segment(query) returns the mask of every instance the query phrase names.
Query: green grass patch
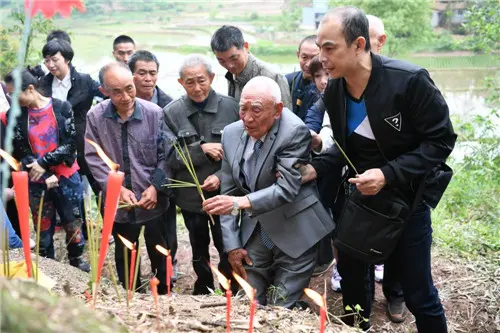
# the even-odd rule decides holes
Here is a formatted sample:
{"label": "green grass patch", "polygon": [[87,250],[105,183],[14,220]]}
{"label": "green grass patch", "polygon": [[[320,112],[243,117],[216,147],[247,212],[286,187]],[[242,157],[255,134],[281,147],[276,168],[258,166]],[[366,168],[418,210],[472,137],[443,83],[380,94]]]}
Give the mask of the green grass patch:
{"label": "green grass patch", "polygon": [[433,213],[434,240],[441,247],[453,250],[465,255],[488,255],[500,252],[500,138],[496,132],[498,121],[498,114],[493,110],[491,116],[484,118],[479,116],[471,122],[455,122],[456,131],[462,139],[458,144],[463,148],[470,144],[470,149],[465,154],[463,160],[451,164],[455,172],[454,176],[441,202]]}

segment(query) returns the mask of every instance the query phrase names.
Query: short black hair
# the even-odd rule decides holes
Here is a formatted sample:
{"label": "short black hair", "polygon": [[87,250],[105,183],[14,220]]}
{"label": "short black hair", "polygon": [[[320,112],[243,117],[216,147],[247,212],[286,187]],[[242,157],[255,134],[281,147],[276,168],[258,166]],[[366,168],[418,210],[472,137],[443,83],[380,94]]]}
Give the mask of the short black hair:
{"label": "short black hair", "polygon": [[342,21],[342,27],[345,40],[347,45],[349,46],[359,37],[365,37],[366,43],[364,50],[369,52],[371,48],[369,36],[369,23],[368,19],[365,14],[361,9],[355,7],[349,6],[344,7],[340,7],[334,8],[331,12],[327,14],[328,18],[334,15],[340,17]]}
{"label": "short black hair", "polygon": [[323,67],[319,57],[319,55],[317,55],[311,59],[309,66],[309,70],[312,76],[314,77],[314,76],[318,71],[323,70]]}
{"label": "short black hair", "polygon": [[317,35],[310,35],[304,38],[303,38],[299,44],[298,51],[300,52],[302,46],[305,42],[309,42],[316,43]]}
{"label": "short black hair", "polygon": [[[22,70],[21,75],[21,90],[23,91],[27,89],[30,85],[33,85],[38,91],[38,86],[39,80],[36,76],[32,74],[31,70],[29,67],[26,69]],[[4,78],[5,83],[10,84],[10,83],[14,83],[15,80],[14,75],[14,71],[10,71]]]}
{"label": "short black hair", "polygon": [[222,27],[216,30],[211,39],[211,47],[213,52],[224,52],[232,48],[233,46],[240,50],[244,47],[244,40],[243,35],[240,29],[234,26],[227,25],[223,25]]}
{"label": "short black hair", "polygon": [[46,42],[48,42],[55,39],[62,40],[64,40],[71,44],[71,39],[68,33],[62,30],[53,30],[47,35]]}
{"label": "short black hair", "polygon": [[135,47],[135,43],[134,41],[130,36],[124,35],[120,35],[114,39],[113,44],[113,49],[115,49],[116,45],[124,43],[132,43]]}
{"label": "short black hair", "polygon": [[71,46],[67,41],[60,39],[53,39],[45,44],[42,50],[43,59],[48,56],[55,56],[59,51],[66,61],[71,62],[74,56],[74,52]]}
{"label": "short black hair", "polygon": [[128,65],[133,74],[134,73],[135,67],[137,61],[151,62],[155,62],[157,66],[157,70],[159,70],[159,62],[155,55],[152,53],[148,51],[144,50],[138,50],[132,55],[128,61]]}

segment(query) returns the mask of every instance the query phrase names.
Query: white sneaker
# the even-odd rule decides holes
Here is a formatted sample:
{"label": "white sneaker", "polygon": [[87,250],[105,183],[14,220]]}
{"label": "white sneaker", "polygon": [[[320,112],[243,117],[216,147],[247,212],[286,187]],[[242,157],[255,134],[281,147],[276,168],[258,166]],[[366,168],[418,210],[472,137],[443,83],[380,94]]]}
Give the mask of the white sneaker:
{"label": "white sneaker", "polygon": [[384,274],[384,266],[383,264],[381,265],[375,265],[375,281],[380,283],[383,282]]}
{"label": "white sneaker", "polygon": [[30,238],[29,242],[30,246],[31,251],[32,250],[36,248],[36,242],[32,239]]}
{"label": "white sneaker", "polygon": [[337,265],[336,264],[333,266],[333,270],[331,280],[331,286],[332,290],[336,292],[340,292],[341,290],[341,286],[340,282],[342,279],[337,269]]}

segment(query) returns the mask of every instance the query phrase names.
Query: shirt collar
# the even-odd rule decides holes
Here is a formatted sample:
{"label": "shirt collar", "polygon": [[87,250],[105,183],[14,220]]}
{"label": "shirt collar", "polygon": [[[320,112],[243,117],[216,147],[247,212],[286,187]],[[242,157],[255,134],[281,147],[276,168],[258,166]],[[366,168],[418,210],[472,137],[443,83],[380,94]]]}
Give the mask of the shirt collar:
{"label": "shirt collar", "polygon": [[[121,119],[118,114],[116,108],[112,102],[110,101],[103,115],[107,118],[111,118],[116,120]],[[143,117],[141,109],[136,98],[134,105],[134,111],[132,114],[126,121],[133,120],[133,119],[138,120],[143,120]]]}
{"label": "shirt collar", "polygon": [[151,102],[155,104],[158,104],[158,89],[159,88],[155,87],[153,95],[150,101]]}
{"label": "shirt collar", "polygon": [[56,77],[53,78],[56,80],[56,84],[61,86],[65,88],[70,88],[71,86],[71,77],[69,69],[65,77],[61,80],[60,80]]}

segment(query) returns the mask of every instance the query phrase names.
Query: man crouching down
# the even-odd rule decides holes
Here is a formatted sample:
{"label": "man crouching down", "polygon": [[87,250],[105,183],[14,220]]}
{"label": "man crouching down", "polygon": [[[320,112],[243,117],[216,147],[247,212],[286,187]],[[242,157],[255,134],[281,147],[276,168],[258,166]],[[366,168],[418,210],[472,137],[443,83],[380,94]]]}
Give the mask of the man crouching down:
{"label": "man crouching down", "polygon": [[301,172],[294,166],[309,160],[311,141],[310,132],[301,120],[289,110],[283,107],[279,86],[272,80],[263,76],[252,78],[243,89],[240,102],[240,121],[226,126],[223,132],[222,142],[224,154],[222,164],[221,195],[206,200],[202,206],[207,213],[220,215],[225,250],[233,270],[244,278],[257,290],[256,296],[261,306],[269,303],[292,308],[301,297],[304,289],[309,284],[316,260],[317,242],[333,230],[334,223],[319,201],[316,184],[301,184]]}

